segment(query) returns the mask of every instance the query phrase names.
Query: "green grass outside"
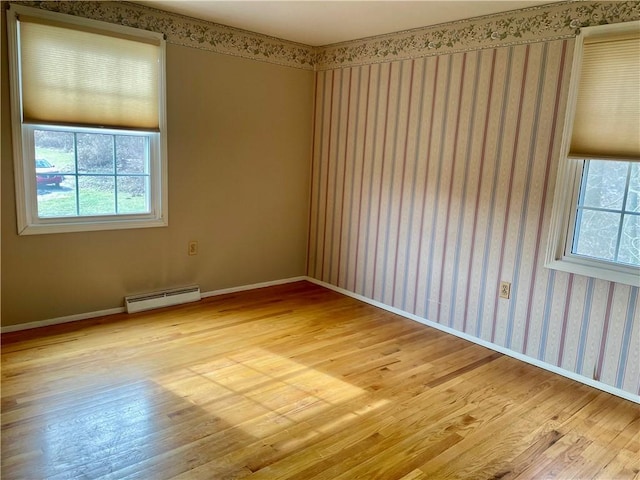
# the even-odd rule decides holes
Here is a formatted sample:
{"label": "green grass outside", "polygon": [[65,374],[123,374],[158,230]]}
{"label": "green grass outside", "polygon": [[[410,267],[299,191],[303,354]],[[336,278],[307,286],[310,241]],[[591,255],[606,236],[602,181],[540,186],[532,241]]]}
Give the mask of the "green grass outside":
{"label": "green grass outside", "polygon": [[75,173],[75,160],[73,151],[66,151],[58,149],[46,148],[38,147],[36,150],[36,158],[38,159],[43,158],[47,160],[52,164],[59,169],[60,172],[69,173]]}
{"label": "green grass outside", "polygon": [[[61,185],[60,189],[52,187],[39,191],[44,193],[38,195],[38,216],[43,217],[54,217],[77,216],[75,189],[68,189],[67,179]],[[91,189],[84,189],[79,193],[80,215],[84,216],[99,215],[115,215],[115,195],[111,192],[102,191]],[[123,214],[132,213],[147,213],[145,198],[141,196],[133,196],[119,195],[118,200],[118,213]]]}
{"label": "green grass outside", "polygon": [[[67,175],[59,188],[49,186],[39,188],[37,197],[38,203],[38,216],[43,217],[58,217],[77,216],[75,176]],[[85,182],[79,193],[80,211],[80,216],[103,215],[115,215],[115,196],[112,190],[103,188],[99,183],[92,184],[90,180],[85,177]],[[36,158],[44,158],[52,164],[63,174],[70,174],[75,173],[75,161],[73,152],[56,149],[39,147],[36,153]],[[133,213],[148,213],[144,195],[132,195],[125,192],[119,192],[118,201],[118,213],[122,214]]]}

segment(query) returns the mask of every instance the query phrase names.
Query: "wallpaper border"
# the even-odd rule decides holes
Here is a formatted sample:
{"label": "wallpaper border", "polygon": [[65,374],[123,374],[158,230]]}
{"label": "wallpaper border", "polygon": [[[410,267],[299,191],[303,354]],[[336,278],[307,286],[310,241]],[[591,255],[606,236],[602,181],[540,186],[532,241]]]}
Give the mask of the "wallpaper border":
{"label": "wallpaper border", "polygon": [[378,63],[466,51],[562,39],[576,36],[580,27],[640,20],[640,1],[619,1],[597,2],[575,0],[556,4],[549,4],[437,25],[326,46],[319,51],[316,57],[316,70],[322,70]]}
{"label": "wallpaper border", "polygon": [[580,27],[640,20],[640,2],[634,0],[597,2],[593,1],[571,0],[561,3],[544,5],[398,32],[320,47],[314,47],[244,30],[163,11],[144,5],[112,1],[18,1],[14,3],[130,26],[165,34],[169,43],[306,70],[323,70],[378,63],[488,48],[561,39],[575,36]]}

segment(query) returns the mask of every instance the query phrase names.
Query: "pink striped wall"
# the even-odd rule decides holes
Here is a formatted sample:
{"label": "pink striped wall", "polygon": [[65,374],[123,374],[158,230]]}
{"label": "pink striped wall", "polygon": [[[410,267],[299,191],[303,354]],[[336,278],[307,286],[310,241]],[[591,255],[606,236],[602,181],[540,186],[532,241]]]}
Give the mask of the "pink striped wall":
{"label": "pink striped wall", "polygon": [[[322,71],[317,74],[312,188],[308,264],[309,276],[545,362],[637,395],[640,391],[640,311],[637,288],[546,269],[543,265],[574,41],[570,39]],[[499,299],[497,293],[500,280],[512,282],[511,300]]]}

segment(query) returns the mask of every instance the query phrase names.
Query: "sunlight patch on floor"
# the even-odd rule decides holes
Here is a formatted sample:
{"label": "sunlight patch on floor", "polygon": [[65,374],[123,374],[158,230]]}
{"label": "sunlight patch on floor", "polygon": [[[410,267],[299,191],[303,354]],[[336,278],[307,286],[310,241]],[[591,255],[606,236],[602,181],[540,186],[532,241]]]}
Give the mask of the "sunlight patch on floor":
{"label": "sunlight patch on floor", "polygon": [[[364,390],[325,373],[263,349],[255,348],[180,370],[154,379],[159,385],[213,415],[257,438],[262,438],[290,427],[335,406],[365,394]],[[322,429],[329,428],[358,417],[357,408],[336,418],[327,418],[327,423]],[[379,401],[362,408],[364,413],[380,406]]]}

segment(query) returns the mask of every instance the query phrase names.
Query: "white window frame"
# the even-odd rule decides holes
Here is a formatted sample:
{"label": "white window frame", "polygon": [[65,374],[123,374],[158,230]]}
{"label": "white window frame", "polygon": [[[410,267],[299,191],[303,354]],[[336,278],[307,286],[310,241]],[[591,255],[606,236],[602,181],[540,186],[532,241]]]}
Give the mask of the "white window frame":
{"label": "white window frame", "polygon": [[[54,12],[11,4],[7,14],[12,133],[18,235],[25,235],[123,229],[155,227],[164,227],[168,225],[168,179],[166,125],[166,43],[163,34]],[[18,27],[18,15],[25,15],[59,21],[83,27],[91,27],[139,38],[153,39],[160,42],[159,89],[159,132],[144,132],[149,136],[150,210],[149,214],[120,214],[97,216],[84,216],[40,218],[37,212],[37,188],[36,184],[34,130],[41,128],[69,131],[126,135],[141,133],[129,130],[106,129],[86,129],[79,125],[75,128],[50,125],[23,124]]]}
{"label": "white window frame", "polygon": [[640,268],[629,266],[619,263],[595,259],[571,253],[575,226],[578,197],[585,160],[568,157],[575,113],[582,59],[583,43],[585,38],[592,35],[615,34],[638,30],[640,23],[639,21],[621,23],[583,28],[576,38],[563,135],[552,209],[549,236],[545,257],[545,266],[548,268],[634,286],[640,286]]}

